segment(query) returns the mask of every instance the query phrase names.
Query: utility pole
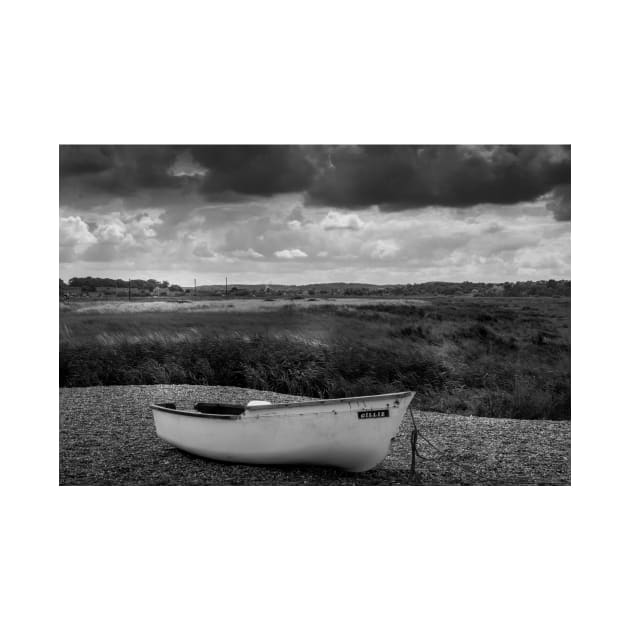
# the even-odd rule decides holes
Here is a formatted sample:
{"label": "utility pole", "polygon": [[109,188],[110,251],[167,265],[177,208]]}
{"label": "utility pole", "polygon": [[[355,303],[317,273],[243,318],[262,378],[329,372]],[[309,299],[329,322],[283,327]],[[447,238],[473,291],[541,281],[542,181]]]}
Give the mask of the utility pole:
{"label": "utility pole", "polygon": [[197,299],[196,298],[196,278],[194,278],[194,283],[193,300]]}

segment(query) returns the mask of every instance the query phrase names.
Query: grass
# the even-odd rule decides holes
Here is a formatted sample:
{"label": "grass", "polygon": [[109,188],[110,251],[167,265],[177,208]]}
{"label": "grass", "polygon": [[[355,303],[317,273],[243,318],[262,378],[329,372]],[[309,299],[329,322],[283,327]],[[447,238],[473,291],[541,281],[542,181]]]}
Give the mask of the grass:
{"label": "grass", "polygon": [[60,386],[74,386],[176,383],[235,386],[315,397],[339,397],[413,389],[421,406],[428,410],[477,416],[543,419],[570,419],[570,300],[566,298],[437,298],[419,301],[352,300],[290,304],[281,300],[270,302],[217,303],[212,308],[190,307],[148,311],[134,305],[134,310],[71,307],[60,312]]}

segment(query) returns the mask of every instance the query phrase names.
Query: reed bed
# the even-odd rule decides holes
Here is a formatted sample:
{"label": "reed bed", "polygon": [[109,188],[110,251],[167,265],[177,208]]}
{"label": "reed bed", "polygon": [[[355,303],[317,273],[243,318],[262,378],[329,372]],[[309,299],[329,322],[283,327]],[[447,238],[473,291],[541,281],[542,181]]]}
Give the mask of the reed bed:
{"label": "reed bed", "polygon": [[348,300],[342,303],[314,303],[304,308],[295,304],[274,305],[273,309],[212,311],[208,310],[165,312],[65,312],[60,314],[60,387],[111,385],[186,384],[234,386],[316,397],[354,396],[413,388],[423,408],[445,413],[495,417],[564,420],[570,418],[570,302],[567,298],[440,300],[425,301]]}
{"label": "reed bed", "polygon": [[[217,312],[244,312],[275,311],[290,307],[294,309],[304,309],[317,308],[323,305],[330,304],[341,306],[347,305],[352,306],[371,304],[375,302],[375,298],[326,298],[294,299],[281,297],[270,299],[253,298],[249,299],[238,299],[158,300],[144,299],[131,301],[115,300],[101,300],[79,301],[67,303],[60,303],[60,312],[67,313],[92,314],[157,313],[182,313],[198,311]],[[398,299],[378,298],[379,303],[396,305],[402,302],[412,304],[422,304],[428,302],[418,299]]]}

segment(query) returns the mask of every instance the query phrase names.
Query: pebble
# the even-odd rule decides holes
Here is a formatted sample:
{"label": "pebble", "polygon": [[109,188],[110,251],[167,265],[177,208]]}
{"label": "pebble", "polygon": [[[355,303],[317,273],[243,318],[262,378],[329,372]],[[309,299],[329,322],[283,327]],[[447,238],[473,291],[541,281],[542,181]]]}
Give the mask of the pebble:
{"label": "pebble", "polygon": [[255,398],[281,403],[309,398],[224,386],[164,385],[60,388],[59,485],[512,485],[570,485],[570,422],[479,418],[413,410],[420,432],[445,453],[440,455],[422,440],[418,439],[420,458],[416,461],[416,476],[410,477],[412,423],[408,413],[385,460],[372,470],[356,474],[332,468],[308,466],[251,466],[218,462],[195,456],[179,450],[159,439],[155,432],[150,404],[159,401],[173,401],[180,407],[192,407],[195,402],[217,400],[241,405]]}

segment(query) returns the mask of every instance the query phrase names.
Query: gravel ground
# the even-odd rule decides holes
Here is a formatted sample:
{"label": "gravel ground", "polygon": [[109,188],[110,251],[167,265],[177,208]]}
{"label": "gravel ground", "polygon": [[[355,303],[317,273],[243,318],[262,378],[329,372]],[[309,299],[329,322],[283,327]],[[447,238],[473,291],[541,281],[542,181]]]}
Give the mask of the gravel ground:
{"label": "gravel ground", "polygon": [[152,385],[73,388],[60,388],[60,439],[59,443],[60,485],[570,485],[570,422],[479,418],[413,410],[419,430],[440,452],[419,437],[415,476],[410,475],[411,452],[410,437],[413,426],[408,412],[394,441],[389,455],[379,466],[367,472],[355,474],[329,468],[307,467],[252,466],[221,463],[188,454],[160,440],[156,435],[149,404],[160,401],[175,401],[178,407],[190,407],[199,400],[219,400],[243,404],[253,398],[278,402],[309,399],[276,393],[230,387],[179,385]]}

